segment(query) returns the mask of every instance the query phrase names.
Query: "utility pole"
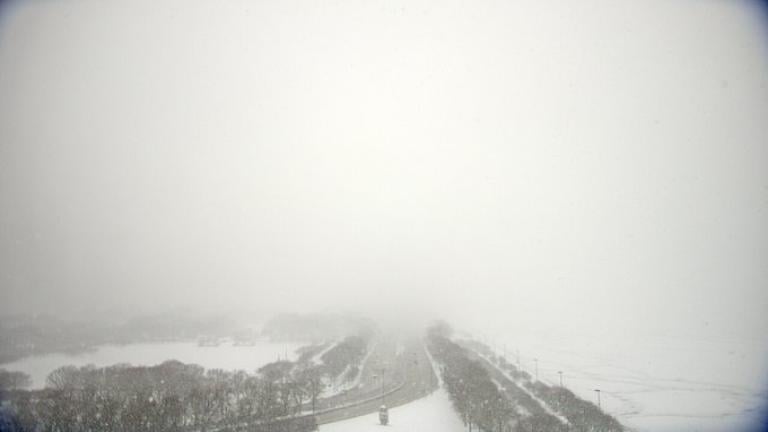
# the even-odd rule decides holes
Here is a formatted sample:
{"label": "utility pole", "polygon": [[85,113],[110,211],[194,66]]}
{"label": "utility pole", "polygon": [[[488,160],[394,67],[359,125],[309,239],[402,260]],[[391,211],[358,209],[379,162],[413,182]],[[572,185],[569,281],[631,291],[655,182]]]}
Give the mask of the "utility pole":
{"label": "utility pole", "polygon": [[600,394],[601,390],[599,389],[595,389],[593,390],[597,393],[598,407],[600,410],[601,408],[601,399]]}
{"label": "utility pole", "polygon": [[380,370],[381,374],[381,404],[384,405],[384,380],[384,374],[386,369],[382,367]]}
{"label": "utility pole", "polygon": [[563,373],[562,371],[558,371],[560,382],[560,387],[563,387],[563,380],[562,382]]}
{"label": "utility pole", "polygon": [[430,384],[430,392],[434,391],[435,383],[434,384],[435,375],[433,375],[437,372],[433,369],[435,368],[430,364],[429,370]]}

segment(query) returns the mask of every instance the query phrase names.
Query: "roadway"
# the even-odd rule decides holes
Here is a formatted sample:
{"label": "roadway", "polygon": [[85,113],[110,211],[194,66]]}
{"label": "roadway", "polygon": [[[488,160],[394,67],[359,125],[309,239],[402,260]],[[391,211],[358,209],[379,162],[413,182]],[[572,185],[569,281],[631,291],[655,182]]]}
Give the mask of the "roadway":
{"label": "roadway", "polygon": [[[337,408],[326,408],[316,414],[317,424],[323,424],[377,412],[380,406],[394,407],[406,404],[428,395],[437,388],[438,381],[426,352],[422,340],[414,338],[400,340],[382,337],[378,342],[363,366],[360,386],[345,395],[342,404],[340,399],[336,399]],[[384,369],[384,388],[382,393],[381,374]]]}

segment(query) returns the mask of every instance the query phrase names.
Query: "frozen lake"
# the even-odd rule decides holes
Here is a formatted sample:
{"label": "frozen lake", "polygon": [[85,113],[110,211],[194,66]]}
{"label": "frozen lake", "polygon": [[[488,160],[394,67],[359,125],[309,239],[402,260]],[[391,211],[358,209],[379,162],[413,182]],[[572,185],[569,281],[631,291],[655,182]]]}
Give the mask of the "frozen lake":
{"label": "frozen lake", "polygon": [[229,341],[213,347],[199,346],[197,342],[143,343],[120,345],[105,345],[97,347],[94,350],[77,354],[67,354],[59,353],[28,357],[11,363],[0,364],[0,368],[12,371],[21,371],[30,375],[33,382],[33,388],[42,388],[49,373],[60,366],[69,365],[82,366],[90,364],[98,366],[106,366],[121,363],[128,363],[134,365],[154,365],[173,359],[186,363],[195,363],[208,369],[217,368],[228,370],[243,370],[251,372],[267,363],[277,360],[278,356],[285,358],[286,352],[289,359],[296,359],[295,351],[302,344],[292,343],[274,343],[266,341],[257,341],[253,346],[235,346]]}
{"label": "frozen lake", "polygon": [[496,352],[502,354],[506,343],[508,359],[515,363],[518,348],[522,367],[532,375],[536,374],[536,358],[540,380],[555,385],[559,380],[558,371],[563,371],[563,384],[582,398],[596,403],[595,389],[601,389],[603,409],[634,431],[700,431],[705,432],[747,430],[768,406],[768,347],[764,341],[708,338],[683,338],[634,335],[630,337],[606,334],[600,337],[550,332],[538,334],[501,335],[485,342],[495,345]]}

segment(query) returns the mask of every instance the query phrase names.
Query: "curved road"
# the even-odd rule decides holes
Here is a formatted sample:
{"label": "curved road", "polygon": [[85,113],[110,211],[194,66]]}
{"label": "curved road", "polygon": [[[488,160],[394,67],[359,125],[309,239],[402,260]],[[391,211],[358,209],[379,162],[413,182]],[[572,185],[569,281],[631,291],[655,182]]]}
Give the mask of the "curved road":
{"label": "curved road", "polygon": [[[324,424],[376,412],[382,404],[391,407],[406,404],[429,394],[437,388],[438,381],[422,341],[416,337],[403,340],[381,339],[364,365],[360,389],[343,407],[326,409],[316,414],[317,424]],[[381,368],[384,368],[385,386],[384,395],[381,395]],[[385,383],[388,379],[395,382],[390,384]]]}

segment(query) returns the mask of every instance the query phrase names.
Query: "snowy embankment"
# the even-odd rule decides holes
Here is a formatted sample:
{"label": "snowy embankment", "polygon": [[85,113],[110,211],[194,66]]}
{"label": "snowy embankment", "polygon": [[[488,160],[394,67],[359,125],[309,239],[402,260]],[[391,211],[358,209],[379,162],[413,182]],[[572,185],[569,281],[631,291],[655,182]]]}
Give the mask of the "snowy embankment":
{"label": "snowy embankment", "polygon": [[351,378],[347,376],[354,365],[350,364],[336,377],[332,381],[328,387],[322,394],[323,399],[334,396],[350,390],[359,386],[362,375],[365,368],[371,355],[377,346],[377,342],[372,342],[368,344],[366,354],[357,366],[357,371],[354,377]]}
{"label": "snowy embankment", "polygon": [[[426,397],[404,405],[389,410],[389,423],[387,430],[393,432],[414,432],[429,431],[452,432],[464,432],[464,425],[452,408],[448,395],[441,387],[440,389]],[[320,425],[319,432],[355,432],[380,431],[382,427],[379,423],[377,412],[338,422]]]}
{"label": "snowy embankment", "polygon": [[438,385],[439,389],[442,389],[444,384],[439,365],[434,358],[430,352],[424,344],[424,351],[429,360],[434,373],[438,381]]}
{"label": "snowy embankment", "polygon": [[337,340],[328,344],[329,345],[316,354],[310,359],[310,363],[316,365],[321,365],[325,363],[322,359],[323,355],[324,355],[338,345],[340,341]]}

